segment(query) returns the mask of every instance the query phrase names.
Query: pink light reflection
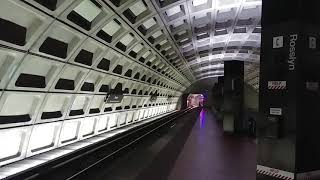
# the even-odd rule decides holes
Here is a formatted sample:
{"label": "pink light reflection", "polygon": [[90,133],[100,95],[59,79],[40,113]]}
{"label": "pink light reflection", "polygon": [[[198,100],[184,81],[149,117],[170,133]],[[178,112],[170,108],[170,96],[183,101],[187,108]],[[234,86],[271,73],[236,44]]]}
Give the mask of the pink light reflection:
{"label": "pink light reflection", "polygon": [[205,118],[205,113],[203,109],[202,109],[200,113],[200,119],[199,117],[200,123],[200,128],[203,128],[205,124],[205,120],[206,116]]}

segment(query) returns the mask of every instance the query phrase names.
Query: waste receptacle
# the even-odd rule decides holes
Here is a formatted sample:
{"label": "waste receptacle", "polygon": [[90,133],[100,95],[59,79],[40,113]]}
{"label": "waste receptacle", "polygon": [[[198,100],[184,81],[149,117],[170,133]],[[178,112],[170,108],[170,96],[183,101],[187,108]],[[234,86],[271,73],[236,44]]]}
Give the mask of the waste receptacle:
{"label": "waste receptacle", "polygon": [[250,137],[255,138],[256,136],[256,122],[254,118],[250,117],[248,121],[249,121],[249,125],[248,129],[249,133],[248,132],[249,136]]}

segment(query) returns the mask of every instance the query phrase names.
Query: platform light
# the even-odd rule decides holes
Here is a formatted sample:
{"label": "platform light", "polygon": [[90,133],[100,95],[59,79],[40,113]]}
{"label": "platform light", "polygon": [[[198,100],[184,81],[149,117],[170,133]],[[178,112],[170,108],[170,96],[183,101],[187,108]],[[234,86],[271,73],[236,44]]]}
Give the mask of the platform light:
{"label": "platform light", "polygon": [[126,116],[127,116],[126,112],[121,112],[118,117],[118,124],[120,125],[124,125],[126,122]]}
{"label": "platform light", "polygon": [[14,158],[18,156],[19,156],[24,138],[25,134],[23,131],[15,130],[10,130],[8,131],[4,130],[4,132],[1,132],[0,130],[0,148],[1,146],[0,155],[0,161],[6,159]]}
{"label": "platform light", "polygon": [[100,14],[101,10],[99,7],[98,7],[93,3],[89,0],[83,0],[74,10],[75,12],[90,22],[91,22]]}
{"label": "platform light", "polygon": [[139,120],[142,120],[144,116],[145,110],[143,109],[141,110],[139,110]]}
{"label": "platform light", "polygon": [[66,143],[77,139],[80,123],[80,121],[76,120],[70,120],[65,122],[64,122],[62,130],[60,137],[60,142],[62,143]]}
{"label": "platform light", "polygon": [[209,1],[207,0],[193,0],[192,2],[193,6],[196,6],[194,7],[205,4]]}
{"label": "platform light", "polygon": [[92,135],[94,132],[95,128],[98,118],[96,117],[88,117],[84,119],[83,119],[81,123],[81,136],[84,137]]}
{"label": "platform light", "polygon": [[55,126],[58,124],[56,123],[49,123],[51,124],[38,125],[33,128],[31,136],[29,143],[29,147],[31,150],[31,152],[34,152],[44,148],[49,148],[55,145],[55,139],[58,133],[59,127]]}
{"label": "platform light", "polygon": [[118,114],[110,114],[109,117],[108,125],[108,129],[115,128],[117,126],[117,122]]}
{"label": "platform light", "polygon": [[108,126],[109,115],[103,115],[103,117],[102,115],[98,121],[97,126],[97,131],[99,132],[103,132],[101,131],[107,130]]}

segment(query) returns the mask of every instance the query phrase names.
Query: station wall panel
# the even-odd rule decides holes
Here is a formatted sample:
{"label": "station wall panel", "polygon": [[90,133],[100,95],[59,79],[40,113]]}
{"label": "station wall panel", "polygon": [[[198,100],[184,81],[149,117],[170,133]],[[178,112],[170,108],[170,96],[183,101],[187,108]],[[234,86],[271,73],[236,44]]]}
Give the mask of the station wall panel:
{"label": "station wall panel", "polygon": [[5,48],[0,47],[0,89],[2,89],[6,88],[7,85],[12,76],[19,65],[21,61],[25,55],[23,52],[21,52]]}
{"label": "station wall panel", "polygon": [[81,120],[80,138],[82,141],[82,139],[86,139],[91,137],[95,135],[96,129],[97,124],[99,120],[99,116],[95,116],[93,117],[87,117]]}
{"label": "station wall panel", "polygon": [[0,27],[4,28],[0,36],[0,43],[7,46],[25,50],[28,50],[32,45],[49,25],[54,19],[32,7],[20,1],[16,0],[5,0],[1,2],[0,13],[0,19],[2,26]]}
{"label": "station wall panel", "polygon": [[80,131],[81,123],[83,119],[81,117],[80,119],[76,119],[65,121],[63,123],[59,139],[59,147],[69,144],[70,144],[79,140],[80,138]]}
{"label": "station wall panel", "polygon": [[62,122],[55,122],[51,123],[39,124],[32,127],[32,130],[31,135],[29,141],[27,153],[27,157],[31,156],[48,151],[57,147],[58,145],[59,136],[62,125]]}
{"label": "station wall panel", "polygon": [[78,47],[79,47],[84,40],[85,40],[86,36],[75,30],[58,21],[54,21],[34,44],[31,49],[31,52],[41,55],[56,59],[63,61],[67,61]]}
{"label": "station wall panel", "polygon": [[31,127],[18,127],[20,128],[1,129],[0,132],[0,141],[1,147],[7,147],[2,149],[0,153],[0,166],[19,160],[25,158],[26,154],[26,149],[28,144],[28,140],[30,135],[31,129]]}
{"label": "station wall panel", "polygon": [[[8,147],[0,151],[0,166],[5,166],[10,163],[49,152],[54,149],[86,139],[91,138],[127,125],[166,113],[163,109],[169,106],[164,104],[168,102],[166,92],[179,94],[185,87],[178,82],[161,73],[157,68],[161,68],[167,72],[179,73],[148,43],[144,39],[136,28],[144,21],[154,16],[150,10],[152,6],[151,2],[139,1],[127,1],[134,8],[123,6],[118,10],[124,16],[120,16],[109,7],[110,3],[100,0],[60,0],[51,2],[34,0],[2,0],[0,10],[0,47],[0,147]],[[120,86],[124,97],[120,103],[108,103],[106,98]],[[160,95],[155,102],[150,102],[150,94],[156,92]],[[135,6],[140,4],[148,8],[141,12],[135,10]],[[168,84],[177,90],[170,90]],[[133,12],[134,16],[126,14]],[[169,109],[174,110],[173,105]],[[133,22],[132,17],[137,19]]]}
{"label": "station wall panel", "polygon": [[40,123],[47,122],[62,120],[64,119],[68,111],[73,100],[73,95],[71,94],[51,93],[48,93],[46,96],[38,114],[38,116],[36,120],[36,123]]}
{"label": "station wall panel", "polygon": [[44,93],[24,92],[17,92],[5,91],[1,97],[0,102],[0,128],[11,127],[19,125],[25,125],[32,124],[36,118],[37,114],[38,111],[40,107],[44,97]]}
{"label": "station wall panel", "polygon": [[10,83],[8,84],[7,89],[14,90],[20,90],[41,91],[48,91],[52,84],[64,65],[63,63],[57,61],[53,61],[37,56],[31,55],[27,55],[23,60],[19,67],[16,71],[11,79]]}

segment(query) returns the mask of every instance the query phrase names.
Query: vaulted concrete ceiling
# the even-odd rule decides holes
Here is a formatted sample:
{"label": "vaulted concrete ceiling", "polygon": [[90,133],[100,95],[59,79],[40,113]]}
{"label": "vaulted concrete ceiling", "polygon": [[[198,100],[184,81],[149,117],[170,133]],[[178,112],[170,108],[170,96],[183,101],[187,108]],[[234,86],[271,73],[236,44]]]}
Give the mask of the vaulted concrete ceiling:
{"label": "vaulted concrete ceiling", "polygon": [[[33,167],[83,147],[82,140],[93,138],[104,139],[111,136],[102,136],[103,133],[123,132],[123,128],[137,122],[169,113],[176,109],[179,98],[189,86],[204,90],[213,85],[214,77],[223,76],[224,61],[233,60],[248,61],[246,81],[257,88],[259,60],[261,0],[112,0],[1,0],[0,15],[0,147],[7,147],[0,150],[0,166],[5,166],[0,171],[0,180],[22,170]],[[122,101],[108,102],[110,95],[123,95]],[[52,155],[44,152],[57,150]],[[89,143],[97,143],[97,139]],[[35,155],[45,155],[40,158]],[[62,147],[68,147],[61,151]]]}
{"label": "vaulted concrete ceiling", "polygon": [[[260,25],[262,0],[106,0],[107,3],[121,19],[134,29],[145,42],[158,52],[160,57],[165,59],[173,68],[181,73],[188,81],[192,82],[198,79],[223,75],[223,61],[236,60],[258,63],[260,59],[261,23]],[[139,44],[134,48],[138,52],[143,49]],[[87,7],[86,11],[90,10]]]}
{"label": "vaulted concrete ceiling", "polygon": [[160,16],[175,44],[178,48],[187,64],[182,66],[180,69],[183,73],[190,69],[196,79],[206,78],[208,76],[218,76],[223,75],[223,62],[229,60],[239,60],[257,63],[260,59],[261,23],[260,25],[262,0],[172,0],[153,0],[153,4]]}

